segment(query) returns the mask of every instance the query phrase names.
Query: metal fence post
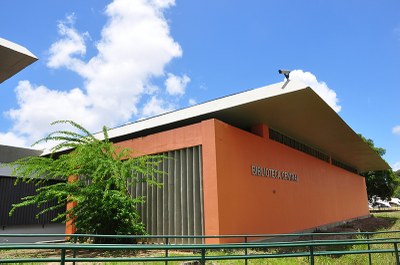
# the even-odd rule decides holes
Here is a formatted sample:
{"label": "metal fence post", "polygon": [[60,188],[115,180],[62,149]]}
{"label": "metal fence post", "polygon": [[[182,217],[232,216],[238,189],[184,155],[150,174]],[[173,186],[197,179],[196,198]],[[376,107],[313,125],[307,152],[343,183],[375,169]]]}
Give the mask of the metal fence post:
{"label": "metal fence post", "polygon": [[[245,250],[245,257],[246,255],[245,261],[245,265],[248,265],[248,261],[247,257],[248,253],[248,249],[246,245]],[[248,237],[246,236],[243,238],[246,240],[244,240],[247,245],[248,242]]]}
{"label": "metal fence post", "polygon": [[63,247],[63,249],[61,249],[61,259],[60,263],[61,265],[65,265],[65,255],[66,251]]}
{"label": "metal fence post", "polygon": [[310,264],[313,265],[314,265],[314,255],[313,246],[311,245],[309,246],[310,250]]}
{"label": "metal fence post", "polygon": [[396,260],[396,264],[399,265],[400,263],[398,252],[397,242],[395,242],[394,245]]}
{"label": "metal fence post", "polygon": [[[167,236],[165,239],[165,245],[169,245],[169,239]],[[168,257],[168,248],[166,248],[165,253],[165,257]],[[166,260],[165,263],[167,265],[168,264],[168,260]]]}
{"label": "metal fence post", "polygon": [[[73,251],[73,258],[76,258],[76,248],[74,248]],[[77,238],[75,235],[74,237],[74,244],[75,246],[77,242]],[[75,265],[75,261],[73,261],[73,265]]]}
{"label": "metal fence post", "polygon": [[207,249],[203,248],[201,250],[201,260],[200,264],[203,265],[205,265],[205,256],[206,250]]}
{"label": "metal fence post", "polygon": [[[370,245],[368,242],[367,246],[368,250],[369,250],[368,255],[369,261],[369,265],[372,265],[372,257],[370,252],[371,248],[370,249]],[[369,241],[370,238],[368,233],[367,235],[366,233],[367,239]]]}

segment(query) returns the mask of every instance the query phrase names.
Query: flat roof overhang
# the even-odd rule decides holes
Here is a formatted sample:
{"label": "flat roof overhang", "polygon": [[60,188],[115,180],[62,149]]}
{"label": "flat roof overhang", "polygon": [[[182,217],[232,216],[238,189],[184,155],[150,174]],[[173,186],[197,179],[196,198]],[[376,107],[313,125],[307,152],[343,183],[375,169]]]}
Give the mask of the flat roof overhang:
{"label": "flat roof overhang", "polygon": [[27,49],[19,45],[4,39],[0,38],[0,84],[37,60],[39,59],[34,55]]}
{"label": "flat roof overhang", "polygon": [[359,172],[389,169],[389,165],[364,142],[340,117],[335,111],[308,86],[296,81],[288,81],[275,84],[221,98],[183,109],[170,112],[115,128],[109,131],[109,138],[115,142],[142,136],[195,123],[207,119],[215,118],[242,129],[248,130],[251,126],[262,123],[286,135],[325,153],[333,158],[354,168]]}
{"label": "flat roof overhang", "polygon": [[18,147],[3,145],[0,144],[0,164],[3,163],[7,163],[12,162],[18,159],[29,156],[38,156],[42,154],[44,150],[39,150],[27,148]]}

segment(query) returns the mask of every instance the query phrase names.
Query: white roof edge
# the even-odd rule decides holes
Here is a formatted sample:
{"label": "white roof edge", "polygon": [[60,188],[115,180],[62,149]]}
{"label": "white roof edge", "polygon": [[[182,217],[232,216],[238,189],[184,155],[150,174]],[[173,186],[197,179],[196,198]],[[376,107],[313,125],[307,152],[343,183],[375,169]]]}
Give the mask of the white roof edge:
{"label": "white roof edge", "polygon": [[[130,123],[108,130],[108,137],[117,141],[128,139],[128,137],[137,137],[190,124],[214,117],[224,119],[241,126],[247,126],[255,122],[264,122],[293,137],[300,141],[326,153],[332,157],[355,168],[361,172],[371,170],[388,168],[388,164],[363,142],[348,124],[314,91],[307,85],[298,81],[288,81],[274,84],[234,94],[156,116]],[[276,120],[271,120],[269,115],[277,108],[280,115]],[[288,112],[285,106],[281,103],[286,101],[291,102],[291,107]],[[305,106],[301,104],[307,104],[313,108],[306,108],[298,115],[294,115]],[[248,114],[255,116],[261,114],[261,118],[251,119],[246,118]],[[103,140],[103,134],[100,132],[95,134],[96,138]],[[299,128],[311,119],[310,127]],[[49,155],[51,150],[46,150],[42,155]],[[260,114],[260,107],[267,109]],[[315,134],[314,129],[320,129],[319,133]]]}
{"label": "white roof edge", "polygon": [[[291,81],[281,82],[245,91],[204,102],[196,105],[164,113],[151,117],[109,129],[108,134],[109,139],[120,137],[137,132],[138,132],[181,121],[207,114],[252,102],[289,93],[307,88],[308,86],[301,82],[289,80]],[[102,132],[99,132],[94,135],[97,139],[103,140],[104,136]],[[47,149],[42,154],[43,156],[51,154],[51,150]]]}
{"label": "white roof edge", "polygon": [[[213,100],[212,100],[185,108],[169,112],[156,116],[111,129],[108,132],[110,139],[152,128],[180,121],[207,114],[252,102],[289,93],[307,88],[308,86],[301,82],[292,80],[288,82],[281,82],[262,87],[241,92]],[[102,134],[96,134],[97,137],[102,138]]]}
{"label": "white roof edge", "polygon": [[38,59],[37,57],[26,48],[20,45],[7,40],[2,38],[0,38],[0,46],[2,46],[10,49],[20,53],[24,54],[33,58]]}

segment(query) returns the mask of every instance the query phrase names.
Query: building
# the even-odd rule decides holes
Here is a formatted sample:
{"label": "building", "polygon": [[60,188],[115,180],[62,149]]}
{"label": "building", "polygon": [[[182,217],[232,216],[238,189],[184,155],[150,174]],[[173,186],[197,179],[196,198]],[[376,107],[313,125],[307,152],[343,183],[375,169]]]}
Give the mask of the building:
{"label": "building", "polygon": [[26,48],[17,44],[4,39],[0,37],[0,83],[2,83],[6,80],[13,76],[29,65],[36,61],[38,58],[34,55]]}
{"label": "building", "polygon": [[[44,205],[39,208],[33,205],[17,209],[11,217],[9,215],[12,205],[20,202],[23,197],[34,194],[36,190],[35,183],[26,183],[20,182],[15,186],[16,177],[12,173],[12,169],[8,167],[0,167],[0,234],[62,234],[65,230],[65,225],[60,222],[55,223],[51,221],[59,212],[53,211],[47,214],[41,215],[36,219],[36,215],[42,210],[51,204]],[[38,156],[44,151],[3,145],[0,145],[0,164],[11,162],[24,157],[31,156]],[[23,238],[18,238],[0,237],[0,243],[5,242],[33,242],[60,239],[59,237],[47,237],[41,238],[37,237]]]}
{"label": "building", "polygon": [[[138,155],[163,154],[171,158],[163,161],[159,166],[166,174],[158,179],[164,184],[161,189],[144,184],[133,186],[130,191],[133,196],[146,196],[146,202],[138,208],[150,235],[211,235],[288,233],[306,231],[343,222],[347,220],[366,217],[369,213],[365,180],[359,173],[371,170],[380,170],[390,168],[312,89],[292,80],[240,93],[114,128],[109,133],[110,139],[117,145],[134,148]],[[0,83],[37,59],[23,47],[0,39]],[[38,151],[22,149],[0,145],[0,163],[29,154],[38,155]],[[10,168],[0,172],[0,181],[10,181]],[[232,242],[228,239],[206,239],[206,243]],[[3,225],[3,233],[10,225]],[[65,231],[72,232],[71,227],[67,226]]]}
{"label": "building", "polygon": [[[139,155],[152,154],[164,154],[172,158],[164,160],[160,167],[166,174],[158,179],[164,184],[162,188],[150,187],[144,184],[133,187],[130,192],[135,196],[146,196],[146,203],[138,208],[150,235],[211,235],[288,233],[306,231],[341,223],[345,221],[369,216],[365,179],[359,173],[371,170],[389,169],[389,165],[378,155],[310,88],[303,84],[293,81],[287,81],[229,96],[129,124],[110,130],[108,135],[116,145],[133,148]],[[205,243],[215,243],[237,241],[224,239],[207,239]]]}
{"label": "building", "polygon": [[[38,218],[34,218],[40,210],[34,206],[17,209],[12,217],[8,215],[13,203],[18,203],[22,197],[35,193],[35,187],[33,183],[20,183],[14,186],[15,178],[12,174],[12,169],[1,165],[2,164],[14,161],[20,158],[28,156],[38,156],[44,151],[26,148],[22,148],[4,145],[0,145],[0,234],[25,233],[64,233],[64,226],[60,223],[51,223],[51,219],[55,217],[57,213],[46,214]],[[0,84],[16,74],[29,65],[37,60],[37,57],[32,54],[29,50],[17,44],[4,39],[0,38]],[[48,240],[58,239],[54,237],[38,238],[12,238],[0,237],[0,242],[20,242]]]}

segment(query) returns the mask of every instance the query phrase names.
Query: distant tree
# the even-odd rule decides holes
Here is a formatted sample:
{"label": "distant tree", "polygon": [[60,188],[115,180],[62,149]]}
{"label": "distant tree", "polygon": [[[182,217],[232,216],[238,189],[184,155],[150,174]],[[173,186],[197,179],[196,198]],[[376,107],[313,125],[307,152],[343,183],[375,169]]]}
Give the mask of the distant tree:
{"label": "distant tree", "polygon": [[[146,233],[145,228],[141,221],[136,207],[138,203],[142,203],[143,198],[132,198],[127,187],[138,182],[145,182],[156,185],[161,185],[156,180],[156,174],[163,173],[157,170],[157,166],[163,157],[157,156],[142,156],[133,158],[133,150],[116,146],[109,140],[107,129],[103,127],[103,140],[98,140],[87,130],[80,125],[70,120],[52,122],[52,125],[62,123],[70,125],[74,131],[55,131],[34,144],[55,140],[58,144],[52,148],[52,154],[48,157],[29,157],[23,158],[9,164],[13,169],[13,174],[18,177],[17,181],[32,182],[38,185],[50,179],[65,180],[62,182],[47,186],[37,187],[35,195],[24,197],[20,203],[13,205],[9,215],[17,208],[29,205],[41,205],[56,199],[58,204],[43,210],[38,214],[42,214],[57,208],[64,207],[67,202],[76,205],[60,215],[55,219],[73,222],[77,233],[84,234],[116,234],[133,235]],[[71,176],[76,178],[71,182]]]}
{"label": "distant tree", "polygon": [[[389,170],[371,171],[365,172],[361,174],[366,178],[367,193],[370,200],[373,196],[377,196],[383,199],[390,199],[393,195],[400,182],[399,180],[399,176],[394,173],[390,168]],[[376,147],[372,139],[367,139],[360,134],[360,136],[375,152],[382,157],[386,152],[385,148]]]}
{"label": "distant tree", "polygon": [[[400,198],[400,185],[398,185],[395,190],[392,197],[399,198]],[[394,172],[398,180],[399,178],[400,180],[400,170],[398,170]]]}

